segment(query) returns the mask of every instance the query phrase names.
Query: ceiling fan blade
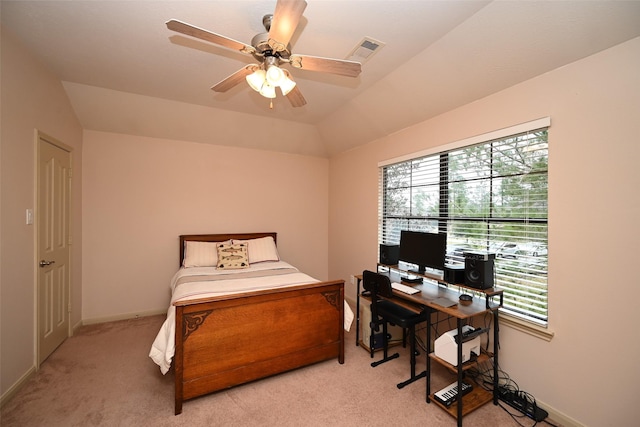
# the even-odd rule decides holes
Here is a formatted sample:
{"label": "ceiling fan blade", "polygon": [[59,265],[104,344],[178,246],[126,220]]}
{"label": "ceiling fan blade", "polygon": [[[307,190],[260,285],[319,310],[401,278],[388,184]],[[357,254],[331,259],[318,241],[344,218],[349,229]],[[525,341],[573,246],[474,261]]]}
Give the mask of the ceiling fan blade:
{"label": "ceiling fan blade", "polygon": [[276,6],[273,16],[269,33],[269,45],[276,51],[282,51],[286,49],[307,5],[306,0],[278,0]]}
{"label": "ceiling fan blade", "polygon": [[258,65],[252,64],[242,68],[210,88],[216,92],[225,92],[232,88],[243,81],[244,81],[246,76],[254,72]]}
{"label": "ceiling fan blade", "polygon": [[229,38],[183,22],[181,21],[172,19],[166,22],[167,28],[170,30],[207,41],[230,49],[237,50],[243,53],[252,54],[255,52],[255,48],[238,41]]}
{"label": "ceiling fan blade", "polygon": [[341,60],[303,55],[291,55],[289,60],[292,67],[310,71],[315,71],[335,74],[350,77],[357,77],[361,72],[361,64],[354,61]]}
{"label": "ceiling fan blade", "polygon": [[293,107],[301,107],[305,105],[307,103],[301,92],[298,87],[299,86],[295,86],[286,96],[287,98],[290,102]]}

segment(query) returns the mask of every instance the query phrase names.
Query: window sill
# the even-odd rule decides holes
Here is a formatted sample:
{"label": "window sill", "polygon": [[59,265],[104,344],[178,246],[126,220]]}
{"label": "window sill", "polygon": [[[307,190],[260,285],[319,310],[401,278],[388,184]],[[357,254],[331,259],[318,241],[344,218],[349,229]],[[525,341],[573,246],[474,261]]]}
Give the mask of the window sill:
{"label": "window sill", "polygon": [[554,336],[554,332],[530,322],[521,319],[507,313],[500,311],[500,326],[507,326],[519,331],[550,342]]}

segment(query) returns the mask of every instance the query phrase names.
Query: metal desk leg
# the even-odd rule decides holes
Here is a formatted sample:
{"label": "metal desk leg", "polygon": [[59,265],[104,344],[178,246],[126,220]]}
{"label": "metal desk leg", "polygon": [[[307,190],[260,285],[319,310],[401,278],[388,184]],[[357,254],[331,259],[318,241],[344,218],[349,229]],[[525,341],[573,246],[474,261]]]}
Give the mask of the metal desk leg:
{"label": "metal desk leg", "polygon": [[426,328],[427,326],[426,339],[426,370],[427,374],[426,385],[426,402],[430,404],[430,391],[431,383],[430,385],[431,369],[431,360],[430,356],[431,350],[431,315],[433,314],[433,310],[428,307],[425,309],[429,310],[429,314],[427,317]]}
{"label": "metal desk leg", "polygon": [[498,309],[493,311],[494,317],[494,348],[493,379],[493,401],[494,405],[498,405],[498,373],[499,361],[498,357],[499,349],[499,316]]}
{"label": "metal desk leg", "polygon": [[361,280],[360,278],[356,278],[357,285],[356,306],[356,343],[355,341],[356,346],[359,346],[359,335],[360,313],[360,286]]}
{"label": "metal desk leg", "polygon": [[[459,342],[457,346],[457,351],[458,355],[457,362],[458,360],[457,369],[458,392],[457,397],[457,425],[460,427],[462,426],[462,384],[463,380],[462,355],[462,349],[463,347],[462,342]],[[458,318],[457,321],[457,336],[462,338],[462,319]]]}

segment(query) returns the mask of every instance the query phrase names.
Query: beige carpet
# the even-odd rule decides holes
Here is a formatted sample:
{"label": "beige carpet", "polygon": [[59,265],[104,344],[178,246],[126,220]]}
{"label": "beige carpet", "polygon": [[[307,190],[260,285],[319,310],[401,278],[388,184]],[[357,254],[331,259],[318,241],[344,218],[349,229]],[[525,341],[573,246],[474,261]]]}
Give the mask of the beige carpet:
{"label": "beige carpet", "polygon": [[[177,425],[220,426],[456,426],[455,420],[435,405],[425,403],[425,379],[421,380],[400,390],[395,385],[409,376],[409,355],[400,347],[402,357],[374,368],[370,367],[369,353],[355,345],[355,334],[353,330],[346,335],[346,360],[344,366],[332,360],[185,402],[182,415],[174,416],[174,399],[172,370],[165,377],[147,356],[152,342],[165,316],[151,317],[82,327],[76,335],[68,339],[41,367],[40,371],[2,408],[0,422],[3,427],[16,426],[173,426]],[[489,403],[463,418],[465,426],[532,426],[534,422],[520,414],[517,422],[502,408]],[[435,391],[454,381],[455,377],[439,366],[433,366],[432,382]],[[419,358],[421,371],[425,363],[424,352]]]}

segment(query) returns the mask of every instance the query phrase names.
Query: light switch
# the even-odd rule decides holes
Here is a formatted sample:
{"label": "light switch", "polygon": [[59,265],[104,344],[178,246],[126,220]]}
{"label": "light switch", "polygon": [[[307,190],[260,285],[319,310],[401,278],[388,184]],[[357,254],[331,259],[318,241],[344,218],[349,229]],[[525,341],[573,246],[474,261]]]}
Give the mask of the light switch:
{"label": "light switch", "polygon": [[33,209],[27,209],[26,212],[26,224],[28,225],[32,225],[34,220],[33,217]]}

